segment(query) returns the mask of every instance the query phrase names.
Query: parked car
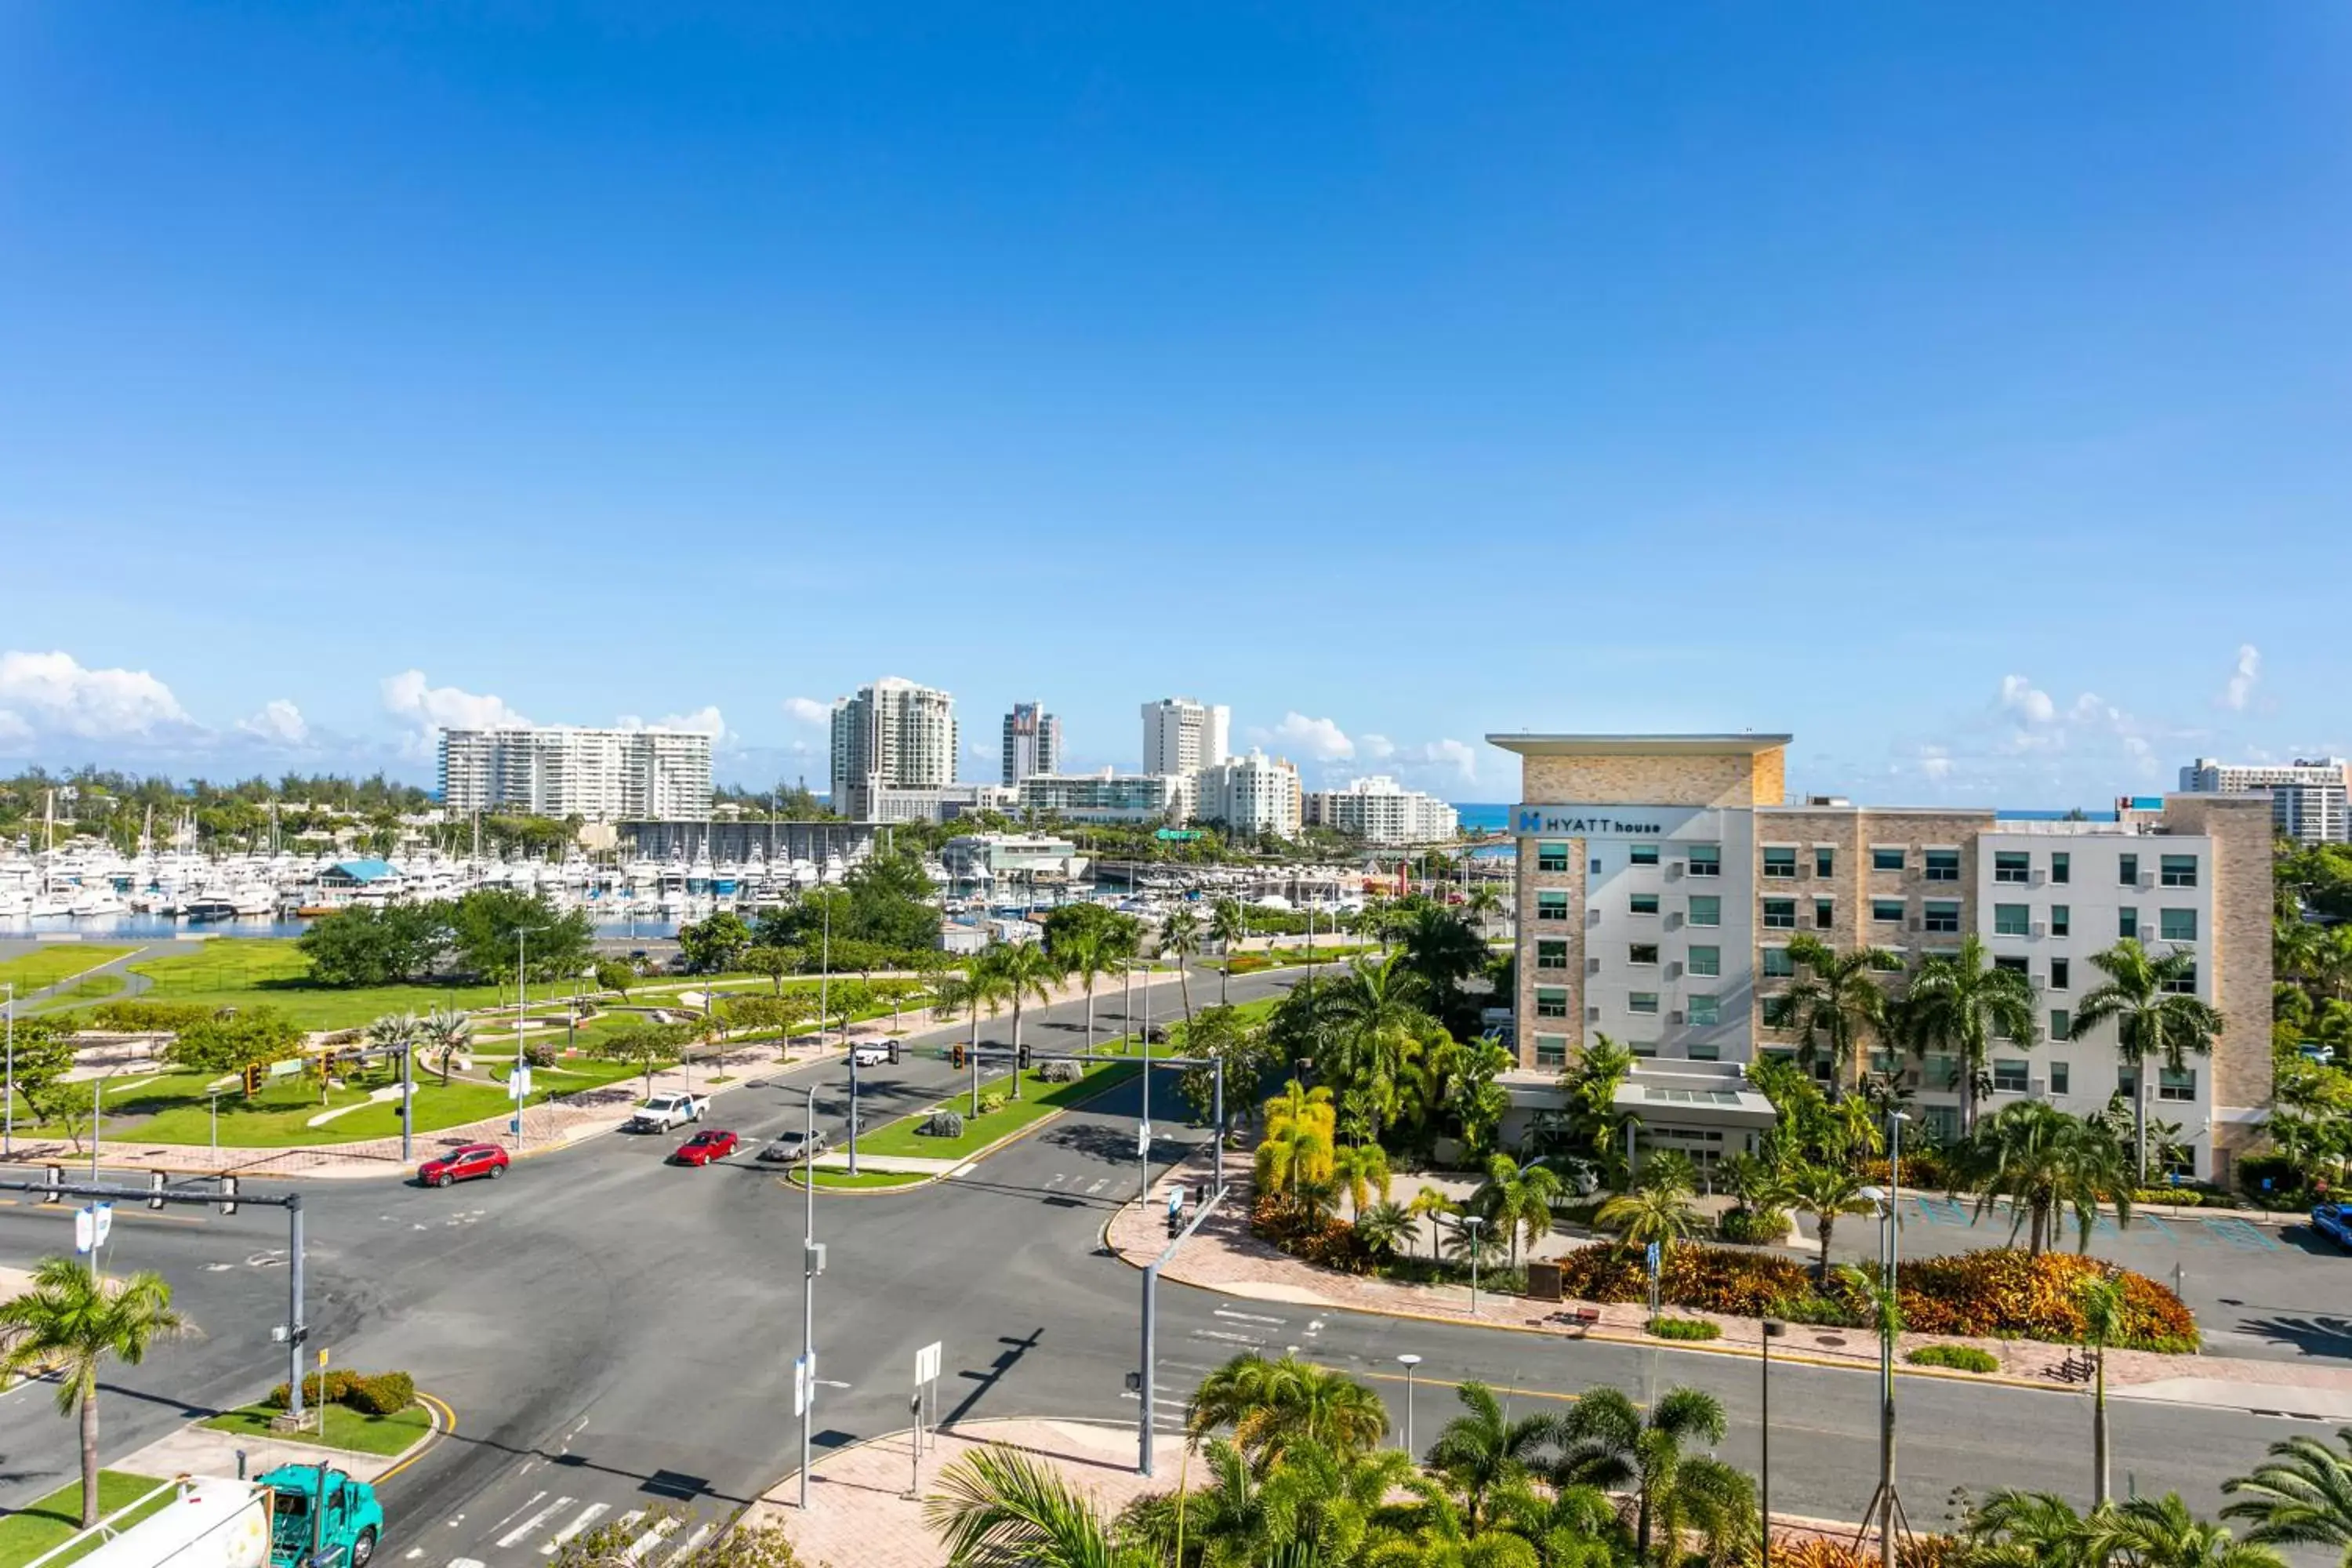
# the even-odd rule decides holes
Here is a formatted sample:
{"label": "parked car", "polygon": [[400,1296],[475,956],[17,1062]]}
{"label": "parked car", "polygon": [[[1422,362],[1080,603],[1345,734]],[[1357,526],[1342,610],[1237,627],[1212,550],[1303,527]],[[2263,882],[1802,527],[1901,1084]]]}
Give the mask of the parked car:
{"label": "parked car", "polygon": [[444,1155],[424,1162],[417,1170],[421,1184],[445,1188],[458,1181],[484,1177],[495,1179],[504,1176],[511,1160],[506,1149],[496,1144],[467,1144]]}
{"label": "parked car", "polygon": [[762,1148],[757,1158],[765,1163],[797,1163],[807,1158],[824,1154],[829,1148],[829,1133],[820,1130],[812,1136],[799,1131],[782,1131]]}
{"label": "parked car", "polygon": [[2310,1214],[2311,1224],[2325,1237],[2341,1247],[2352,1249],[2352,1207],[2330,1204],[2315,1205]]}
{"label": "parked car", "polygon": [[883,1045],[861,1045],[854,1048],[851,1054],[855,1066],[861,1068],[870,1068],[884,1065],[887,1062],[889,1054],[887,1047]]}
{"label": "parked car", "polygon": [[704,1130],[694,1134],[679,1146],[672,1157],[676,1163],[686,1165],[699,1166],[731,1155],[739,1149],[740,1140],[733,1131],[722,1130]]}
{"label": "parked car", "polygon": [[667,1093],[649,1096],[625,1125],[625,1130],[642,1132],[666,1132],[686,1124],[699,1121],[707,1111],[707,1100],[686,1093]]}

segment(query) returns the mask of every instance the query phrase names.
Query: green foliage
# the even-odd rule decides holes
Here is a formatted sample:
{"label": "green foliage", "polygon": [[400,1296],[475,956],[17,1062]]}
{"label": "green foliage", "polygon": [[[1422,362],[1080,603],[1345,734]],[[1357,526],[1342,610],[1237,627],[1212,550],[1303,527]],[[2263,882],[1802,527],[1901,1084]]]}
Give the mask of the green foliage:
{"label": "green foliage", "polygon": [[300,1049],[306,1033],[284,1014],[271,1007],[257,1006],[209,1016],[183,1029],[165,1052],[166,1059],[178,1066],[204,1071],[230,1072],[254,1063],[269,1063],[295,1056]]}
{"label": "green foliage", "polygon": [[615,993],[625,999],[627,993],[637,983],[638,973],[632,964],[619,959],[606,959],[596,962],[593,971],[594,982],[599,990]]}
{"label": "green foliage", "polygon": [[538,983],[578,977],[592,963],[592,929],[585,910],[560,911],[543,898],[527,896],[506,889],[482,888],[465,893],[451,908],[449,915],[455,959],[464,973],[492,982],[509,983],[515,978],[519,932],[528,932],[521,945],[528,980]]}
{"label": "green foliage", "polygon": [[1708,1320],[1659,1317],[1650,1320],[1644,1327],[1652,1336],[1667,1341],[1701,1342],[1716,1340],[1721,1336],[1721,1326]]}
{"label": "green foliage", "polygon": [[1725,1211],[1717,1223],[1717,1236],[1722,1241],[1734,1244],[1776,1246],[1785,1241],[1789,1234],[1789,1215],[1782,1211],[1739,1206]]}
{"label": "green foliage", "polygon": [[1063,905],[1046,912],[1042,921],[1046,950],[1058,957],[1071,958],[1066,949],[1087,933],[1096,933],[1107,945],[1106,956],[1113,960],[1136,953],[1141,937],[1141,922],[1134,916],[1121,913],[1101,904],[1088,902]]}
{"label": "green foliage", "polygon": [[713,973],[733,969],[741,956],[752,944],[752,929],[733,910],[718,910],[701,921],[682,924],[677,934],[681,959],[688,973]]}
{"label": "green foliage", "polygon": [[387,985],[422,979],[436,970],[453,936],[453,906],[444,901],[420,904],[355,905],[316,920],[296,943],[309,962],[310,977],[318,984],[332,986]]}
{"label": "green foliage", "polygon": [[[413,1375],[399,1371],[368,1374],[352,1370],[331,1369],[324,1373],[311,1373],[303,1377],[303,1394],[307,1405],[314,1406],[321,1403],[341,1404],[367,1415],[386,1415],[395,1414],[416,1403]],[[283,1410],[289,1407],[289,1385],[282,1382],[275,1385],[262,1401],[268,1408]]]}
{"label": "green foliage", "polygon": [[1920,1347],[1906,1352],[1905,1360],[1911,1364],[1956,1370],[1977,1373],[1990,1373],[1999,1371],[2000,1363],[1997,1356],[1978,1347],[1937,1344]]}
{"label": "green foliage", "polygon": [[589,1053],[603,1059],[626,1063],[640,1074],[650,1094],[655,1072],[680,1058],[701,1037],[701,1025],[688,1022],[662,1025],[648,1023],[627,1026],[588,1042]]}
{"label": "green foliage", "polygon": [[218,1009],[207,1005],[129,998],[104,1002],[89,1010],[91,1023],[97,1028],[125,1033],[178,1032],[212,1018]]}
{"label": "green foliage", "polygon": [[14,1022],[13,1077],[16,1087],[29,1101],[46,1099],[47,1090],[74,1065],[75,1045],[71,1036],[52,1018],[39,1016],[17,1017]]}
{"label": "green foliage", "polygon": [[110,1280],[100,1280],[89,1267],[73,1258],[51,1257],[36,1267],[28,1290],[0,1304],[0,1376],[13,1381],[43,1372],[51,1373],[55,1406],[60,1415],[80,1417],[84,1528],[96,1523],[100,1489],[98,1395],[100,1375],[110,1363],[138,1366],[153,1345],[177,1337],[187,1330],[186,1320],[172,1305],[172,1288],[159,1273],[143,1269]]}

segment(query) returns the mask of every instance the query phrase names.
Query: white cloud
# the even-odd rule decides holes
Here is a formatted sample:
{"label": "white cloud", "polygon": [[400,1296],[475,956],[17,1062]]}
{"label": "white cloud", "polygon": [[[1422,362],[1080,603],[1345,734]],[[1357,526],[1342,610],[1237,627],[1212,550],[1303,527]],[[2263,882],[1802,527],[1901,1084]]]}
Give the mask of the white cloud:
{"label": "white cloud", "polygon": [[12,748],[29,745],[34,738],[32,728],[26,721],[12,711],[0,709],[0,745]]}
{"label": "white cloud", "polygon": [[626,731],[649,729],[707,734],[716,742],[724,741],[729,734],[721,711],[713,704],[688,713],[667,715],[648,722],[635,715],[622,715],[615,721],[615,728]]}
{"label": "white cloud", "polygon": [[236,728],[239,731],[278,744],[299,745],[309,738],[309,726],[296,704],[287,699],[268,701],[258,713],[237,721]]}
{"label": "white cloud", "polygon": [[2008,675],[2001,681],[1999,701],[2000,708],[2004,711],[2018,714],[2027,724],[2041,725],[2052,722],[2055,715],[2055,706],[2049,694],[2033,687],[2026,676]]}
{"label": "white cloud", "polygon": [[413,669],[383,679],[379,685],[385,711],[415,726],[403,750],[415,756],[430,755],[437,729],[530,728],[531,721],[494,695],[470,693],[454,687],[431,688],[423,671]]}
{"label": "white cloud", "polygon": [[1343,760],[1355,756],[1355,745],[1330,718],[1314,719],[1293,710],[1286,712],[1282,721],[1272,729],[1252,729],[1251,738],[1268,750],[1318,762]]}
{"label": "white cloud", "polygon": [[2221,705],[2234,711],[2244,711],[2260,678],[2261,654],[2256,646],[2250,643],[2240,645],[2232,674],[2220,700]]}
{"label": "white cloud", "polygon": [[829,723],[831,705],[803,696],[793,696],[784,700],[782,707],[787,715],[796,722],[812,725]]}
{"label": "white cloud", "polygon": [[1363,733],[1357,738],[1357,748],[1360,755],[1370,761],[1385,761],[1395,754],[1396,747],[1389,738],[1376,733]]}
{"label": "white cloud", "polygon": [[1955,763],[1945,748],[1932,744],[1922,744],[1917,749],[1916,764],[1919,772],[1929,780],[1940,783],[1948,779]]}
{"label": "white cloud", "polygon": [[158,728],[188,725],[188,717],[168,687],[148,672],[119,668],[88,669],[67,653],[0,652],[0,736],[58,735],[86,740],[106,740],[149,736]]}

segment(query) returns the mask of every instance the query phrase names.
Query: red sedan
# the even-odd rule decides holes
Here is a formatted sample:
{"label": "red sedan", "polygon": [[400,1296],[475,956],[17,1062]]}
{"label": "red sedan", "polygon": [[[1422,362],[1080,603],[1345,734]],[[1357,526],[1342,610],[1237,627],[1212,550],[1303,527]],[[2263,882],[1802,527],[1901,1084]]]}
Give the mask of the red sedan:
{"label": "red sedan", "polygon": [[729,1130],[705,1130],[696,1133],[677,1148],[672,1158],[678,1164],[699,1166],[730,1156],[738,1150],[739,1136]]}
{"label": "red sedan", "polygon": [[488,1143],[466,1145],[420,1165],[417,1174],[422,1184],[446,1188],[457,1181],[483,1177],[496,1179],[504,1176],[511,1160],[507,1151],[501,1146]]}

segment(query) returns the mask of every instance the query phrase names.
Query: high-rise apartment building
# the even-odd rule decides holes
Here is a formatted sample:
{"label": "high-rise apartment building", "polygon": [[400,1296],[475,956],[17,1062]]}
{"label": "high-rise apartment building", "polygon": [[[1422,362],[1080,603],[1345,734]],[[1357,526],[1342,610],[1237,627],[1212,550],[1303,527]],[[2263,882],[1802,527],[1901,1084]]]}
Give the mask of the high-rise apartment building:
{"label": "high-rise apartment building", "polygon": [[959,733],[950,693],[888,676],[833,704],[831,730],[832,804],[835,811],[855,820],[869,820],[877,792],[887,789],[942,789],[954,782]]}
{"label": "high-rise apartment building", "polygon": [[513,811],[556,817],[577,816],[589,820],[708,818],[712,802],[712,738],[708,734],[678,731],[519,727],[489,730],[444,730],[439,736],[438,782],[444,807],[452,812]]}
{"label": "high-rise apartment building", "polygon": [[1369,843],[1401,845],[1443,842],[1455,837],[1460,824],[1455,807],[1430,795],[1406,789],[1385,774],[1358,778],[1340,789],[1310,792],[1304,800],[1305,822],[1360,837]]}
{"label": "high-rise apartment building", "polygon": [[1043,711],[1041,703],[1016,703],[1003,721],[1002,784],[1017,785],[1022,779],[1036,774],[1058,773],[1063,756],[1060,722],[1056,716]]}
{"label": "high-rise apartment building", "polygon": [[1227,758],[1230,709],[1223,705],[1206,705],[1187,698],[1168,698],[1142,705],[1142,773],[1149,774],[1188,773]]}
{"label": "high-rise apartment building", "polygon": [[2352,812],[2347,812],[2347,785],[2352,784],[2352,765],[2344,759],[2297,760],[2289,765],[2226,764],[2202,757],[2179,771],[2180,788],[2185,792],[2217,794],[2268,794],[2277,834],[2305,843],[2344,842],[2352,837]]}
{"label": "high-rise apartment building", "polygon": [[1192,809],[1196,821],[1220,824],[1235,832],[1271,833],[1286,837],[1296,837],[1300,826],[1302,793],[1297,769],[1285,759],[1270,758],[1255,747],[1250,752],[1203,766],[1196,773],[1196,794]]}

